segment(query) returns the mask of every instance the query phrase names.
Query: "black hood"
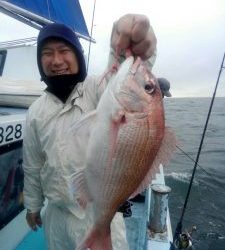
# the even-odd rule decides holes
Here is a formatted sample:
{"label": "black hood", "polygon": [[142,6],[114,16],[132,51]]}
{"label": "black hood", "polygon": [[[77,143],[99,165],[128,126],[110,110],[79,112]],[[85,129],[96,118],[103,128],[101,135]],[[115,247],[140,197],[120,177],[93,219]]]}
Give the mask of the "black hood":
{"label": "black hood", "polygon": [[87,74],[86,69],[85,58],[84,60],[83,50],[78,38],[74,32],[69,28],[66,26],[62,24],[57,23],[53,23],[43,27],[40,32],[37,39],[37,62],[39,70],[41,76],[41,80],[43,80],[48,86],[48,77],[44,74],[43,69],[41,63],[41,50],[45,42],[49,39],[55,38],[61,40],[65,41],[67,43],[72,46],[72,48],[74,51],[78,60],[79,66],[79,71],[76,75],[76,80],[77,82],[81,82],[85,80]]}

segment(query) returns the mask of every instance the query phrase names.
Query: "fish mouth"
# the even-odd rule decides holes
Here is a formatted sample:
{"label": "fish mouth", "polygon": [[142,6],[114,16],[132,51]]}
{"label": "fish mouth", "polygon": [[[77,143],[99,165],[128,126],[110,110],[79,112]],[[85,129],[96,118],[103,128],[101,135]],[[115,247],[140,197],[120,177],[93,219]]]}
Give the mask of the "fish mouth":
{"label": "fish mouth", "polygon": [[[146,65],[142,62],[140,58],[137,58],[135,62],[132,66],[129,72],[132,75],[133,79],[138,71],[141,72],[142,76],[143,76],[143,80],[145,84],[144,85],[145,92],[150,95],[151,94],[155,91],[156,87],[156,80],[149,72]],[[140,80],[141,82],[141,79]]]}
{"label": "fish mouth", "polygon": [[124,80],[119,84],[119,88],[117,88],[115,92],[112,93],[117,102],[121,105],[126,112],[136,116],[138,118],[143,118],[149,115],[149,106],[152,102],[151,97],[157,89],[157,84],[154,77],[148,69],[147,65],[142,61],[140,57],[137,57],[133,63],[128,70]]}

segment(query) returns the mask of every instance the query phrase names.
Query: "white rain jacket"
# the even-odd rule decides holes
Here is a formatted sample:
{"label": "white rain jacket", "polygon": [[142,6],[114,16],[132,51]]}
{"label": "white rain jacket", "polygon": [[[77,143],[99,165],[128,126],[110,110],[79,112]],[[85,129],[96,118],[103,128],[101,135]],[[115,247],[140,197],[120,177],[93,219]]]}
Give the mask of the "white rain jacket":
{"label": "white rain jacket", "polygon": [[[61,135],[68,129],[74,121],[79,120],[82,114],[95,109],[101,94],[96,83],[96,78],[89,78],[84,82],[78,84],[73,91],[65,104],[52,94],[48,92],[45,93],[31,105],[27,114],[26,125],[23,148],[23,166],[25,175],[24,184],[24,199],[25,207],[32,212],[40,211],[43,205],[44,197],[45,197],[51,202],[63,207],[68,204],[68,198],[64,178],[64,171],[62,168],[63,155],[60,146]],[[71,174],[73,173],[73,169],[71,169]]]}

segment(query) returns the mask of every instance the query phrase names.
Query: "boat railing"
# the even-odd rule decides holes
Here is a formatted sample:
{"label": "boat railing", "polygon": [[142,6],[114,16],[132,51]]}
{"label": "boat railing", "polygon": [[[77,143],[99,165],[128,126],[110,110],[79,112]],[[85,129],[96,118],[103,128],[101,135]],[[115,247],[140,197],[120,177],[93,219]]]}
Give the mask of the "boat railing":
{"label": "boat railing", "polygon": [[28,37],[30,38],[26,38],[13,40],[8,41],[0,42],[0,49],[6,49],[14,47],[29,45],[32,45],[36,44],[37,37]]}

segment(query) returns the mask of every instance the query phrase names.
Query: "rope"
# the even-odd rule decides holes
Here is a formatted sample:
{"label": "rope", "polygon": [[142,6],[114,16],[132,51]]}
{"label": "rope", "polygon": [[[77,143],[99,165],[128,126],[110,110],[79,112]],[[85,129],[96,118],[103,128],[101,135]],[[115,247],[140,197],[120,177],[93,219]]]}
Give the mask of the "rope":
{"label": "rope", "polygon": [[[216,93],[218,87],[220,76],[223,68],[224,68],[223,64],[224,66],[225,52],[224,54],[216,83],[213,95],[211,101],[207,117],[200,143],[197,155],[194,166],[191,178],[188,189],[184,205],[182,211],[181,215],[180,220],[177,225],[173,239],[173,243],[177,240],[179,236],[182,232],[182,223],[184,215],[187,205],[189,199],[190,193],[194,178],[199,159],[201,152],[202,146],[204,141],[205,135],[207,129],[208,123],[211,113],[213,105],[215,99]],[[170,250],[174,250],[175,248],[174,244],[172,244],[171,245]]]}

